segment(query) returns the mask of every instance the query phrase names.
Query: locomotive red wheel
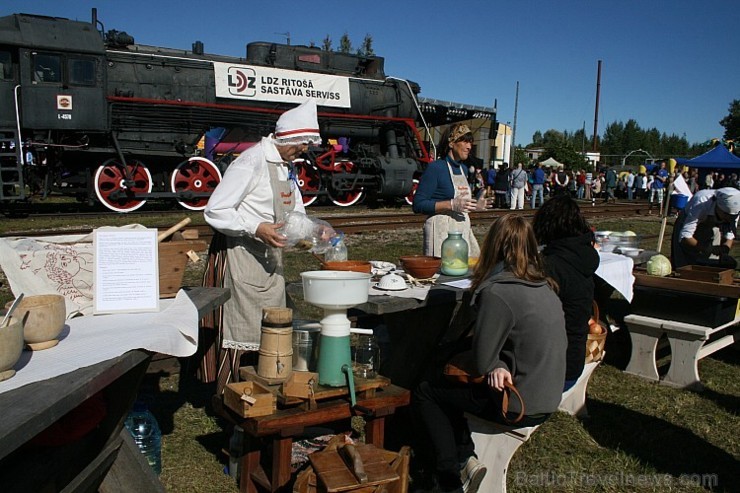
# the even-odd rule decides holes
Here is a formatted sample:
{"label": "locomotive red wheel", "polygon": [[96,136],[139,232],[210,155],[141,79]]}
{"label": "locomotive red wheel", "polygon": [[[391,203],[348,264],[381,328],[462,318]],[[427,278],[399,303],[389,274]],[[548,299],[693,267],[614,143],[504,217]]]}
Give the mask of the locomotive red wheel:
{"label": "locomotive red wheel", "polygon": [[[95,192],[99,201],[108,208],[117,212],[130,212],[138,209],[146,203],[146,199],[136,199],[135,194],[151,192],[153,183],[150,172],[142,162],[130,159],[125,168],[117,159],[113,158],[106,161],[97,169],[94,180]],[[132,183],[126,184],[130,175]]]}
{"label": "locomotive red wheel", "polygon": [[[302,200],[305,207],[307,207],[314,203],[318,198],[318,192],[320,188],[320,176],[318,168],[309,161],[303,158],[299,158],[292,162],[296,166],[297,181],[302,194]],[[313,192],[310,194],[306,194],[306,192]]]}
{"label": "locomotive red wheel", "polygon": [[[329,191],[329,196],[332,202],[338,206],[347,207],[355,204],[360,201],[364,194],[364,187],[357,187],[348,191]],[[351,161],[343,161],[335,163],[334,168],[337,172],[341,172],[352,173],[355,166]]]}
{"label": "locomotive red wheel", "polygon": [[[202,157],[192,157],[187,161],[180,163],[173,171],[171,177],[171,191],[174,193],[190,191],[196,193],[212,193],[221,180],[222,176],[217,166],[211,161]],[[208,201],[208,197],[198,197],[191,199],[177,199],[178,203],[184,208],[192,210],[204,210]]]}
{"label": "locomotive red wheel", "polygon": [[413,205],[413,200],[417,190],[418,189],[419,181],[418,179],[414,178],[413,181],[412,188],[408,195],[407,194],[404,198],[405,200],[408,205]]}

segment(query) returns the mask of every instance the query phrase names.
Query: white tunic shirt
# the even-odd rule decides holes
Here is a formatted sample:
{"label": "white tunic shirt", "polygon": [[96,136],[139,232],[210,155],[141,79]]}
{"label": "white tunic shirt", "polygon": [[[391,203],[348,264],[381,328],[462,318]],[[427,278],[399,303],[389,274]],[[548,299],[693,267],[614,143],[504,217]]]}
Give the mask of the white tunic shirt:
{"label": "white tunic shirt", "polygon": [[720,227],[720,232],[725,239],[734,239],[734,234],[731,227],[721,227],[721,222],[716,219],[715,215],[716,199],[715,201],[716,190],[706,189],[696,193],[689,202],[685,211],[685,221],[680,231],[680,239],[694,237],[699,223],[709,221],[712,225]]}
{"label": "white tunic shirt", "polygon": [[[274,194],[270,182],[268,164],[277,165],[277,177],[282,180],[288,180],[289,169],[280,156],[271,137],[263,137],[260,142],[241,154],[227,169],[220,183],[211,196],[204,212],[207,223],[227,236],[242,236],[247,235],[253,237],[259,224],[264,222],[273,223],[280,222],[284,218],[276,218],[273,205]],[[295,210],[306,213],[299,189],[297,185],[293,190],[295,202]]]}

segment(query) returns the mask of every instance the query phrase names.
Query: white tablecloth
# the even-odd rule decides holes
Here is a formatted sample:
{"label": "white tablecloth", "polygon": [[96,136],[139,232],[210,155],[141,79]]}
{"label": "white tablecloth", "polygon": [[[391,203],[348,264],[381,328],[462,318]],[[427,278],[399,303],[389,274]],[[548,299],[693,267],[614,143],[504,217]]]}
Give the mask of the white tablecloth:
{"label": "white tablecloth", "polygon": [[175,299],[160,300],[160,311],[156,313],[104,315],[78,317],[66,321],[57,346],[39,351],[24,350],[19,361],[14,367],[16,374],[8,380],[0,382],[0,393],[5,392],[38,381],[47,379],[120,356],[131,350],[142,349],[182,357],[193,355],[197,347],[198,329],[198,310],[184,291],[180,291]]}
{"label": "white tablecloth", "polygon": [[630,303],[633,298],[633,287],[635,278],[632,273],[634,265],[633,259],[623,255],[603,252],[599,252],[600,260],[600,264],[596,272],[596,274],[613,287]]}

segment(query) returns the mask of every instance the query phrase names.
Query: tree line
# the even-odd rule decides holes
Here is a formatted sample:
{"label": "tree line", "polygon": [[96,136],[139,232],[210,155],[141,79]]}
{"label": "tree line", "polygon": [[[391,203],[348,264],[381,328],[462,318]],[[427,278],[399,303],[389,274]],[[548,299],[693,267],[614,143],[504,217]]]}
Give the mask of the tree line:
{"label": "tree line", "polygon": [[[716,144],[716,140],[707,142],[690,144],[685,136],[660,132],[657,128],[643,129],[633,118],[624,123],[619,120],[608,124],[602,137],[599,138],[597,148],[601,155],[602,163],[613,165],[617,164],[621,165],[623,157],[631,151],[641,149],[657,159],[666,159],[672,157],[695,157],[707,151]],[[572,168],[579,168],[588,164],[583,153],[592,150],[593,136],[586,134],[584,129],[573,131],[560,131],[551,129],[544,132],[536,131],[532,137],[532,142],[526,148],[543,148],[544,152],[540,157],[541,161],[551,157]],[[740,143],[740,100],[733,100],[729,106],[728,115],[718,122],[726,129],[723,136],[724,141],[730,143],[734,141]],[[644,163],[646,155],[642,153],[637,153],[625,159],[625,164],[634,166]],[[515,152],[515,159],[527,162],[525,149],[517,148]],[[740,152],[740,144],[736,148]]]}

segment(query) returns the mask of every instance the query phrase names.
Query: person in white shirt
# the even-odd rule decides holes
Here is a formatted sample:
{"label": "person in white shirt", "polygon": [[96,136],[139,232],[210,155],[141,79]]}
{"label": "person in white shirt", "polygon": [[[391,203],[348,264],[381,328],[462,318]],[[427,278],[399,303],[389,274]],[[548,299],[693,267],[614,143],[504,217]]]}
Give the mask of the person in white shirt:
{"label": "person in white shirt", "polygon": [[709,189],[701,190],[694,194],[675,222],[672,238],[672,265],[674,269],[688,265],[701,265],[735,269],[737,263],[730,253],[735,238],[738,218],[740,211],[740,190],[732,187],[726,187],[717,190]]}
{"label": "person in white shirt", "polygon": [[[286,238],[280,231],[286,213],[295,210],[306,213],[292,162],[308,149],[308,144],[321,144],[315,101],[310,100],[280,115],[275,132],[241,154],[227,169],[222,180],[212,194],[204,211],[205,221],[223,235],[215,235],[211,245],[209,268],[222,274],[222,284],[231,290],[231,297],[224,305],[221,325],[214,321],[214,327],[218,332],[217,350],[220,354],[218,360],[217,391],[219,395],[228,381],[238,381],[238,369],[243,351],[259,351],[260,344],[262,308],[268,306],[286,306],[282,259],[282,248],[286,246]],[[209,376],[200,375],[204,381],[212,381],[216,369],[211,367]],[[217,275],[212,285],[219,285]]]}

